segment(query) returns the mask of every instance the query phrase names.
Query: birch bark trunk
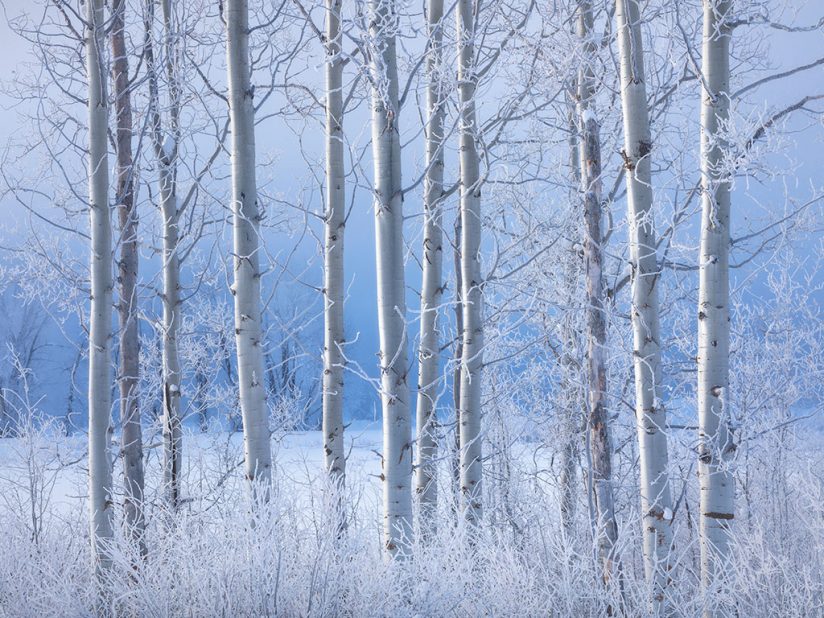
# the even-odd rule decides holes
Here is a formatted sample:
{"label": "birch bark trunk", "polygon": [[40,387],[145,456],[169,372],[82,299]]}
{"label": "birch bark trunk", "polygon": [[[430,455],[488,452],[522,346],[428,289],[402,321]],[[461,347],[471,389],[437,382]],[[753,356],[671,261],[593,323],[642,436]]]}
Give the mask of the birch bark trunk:
{"label": "birch bark trunk", "polygon": [[578,78],[578,111],[580,138],[580,165],[584,205],[584,264],[587,294],[588,384],[589,388],[588,439],[592,493],[595,509],[594,516],[599,558],[602,564],[604,581],[609,582],[617,570],[614,564],[617,527],[615,518],[612,479],[612,455],[607,406],[606,337],[607,333],[602,268],[602,192],[600,132],[595,110],[595,80],[591,64],[596,52],[594,39],[592,5],[588,0],[582,0],[578,6],[577,29],[584,55]]}
{"label": "birch bark trunk", "polygon": [[[730,41],[732,29],[729,22],[732,0],[704,0],[701,129],[701,167],[702,213],[700,248],[698,327],[698,391],[701,577],[705,591],[722,584],[729,558],[729,534],[734,515],[734,479],[730,467],[735,451],[728,410],[729,310],[730,182],[722,167],[726,146],[722,128],[729,118]],[[717,603],[709,602],[704,616],[723,616],[728,614]]]}
{"label": "birch bark trunk", "polygon": [[255,169],[255,139],[253,90],[251,84],[249,47],[248,0],[227,0],[225,5],[227,24],[227,58],[230,114],[234,259],[234,282],[232,290],[234,296],[239,395],[243,422],[246,476],[252,486],[253,495],[257,500],[268,501],[271,476],[271,458],[270,435],[266,402],[260,299],[259,236],[260,213],[257,197]]}
{"label": "birch bark trunk", "polygon": [[412,452],[409,401],[405,291],[403,251],[403,223],[401,175],[401,151],[398,122],[399,102],[399,87],[394,29],[397,21],[393,0],[370,0],[371,17],[370,34],[377,43],[371,58],[372,80],[372,138],[376,224],[377,293],[380,348],[384,451],[383,456],[384,520],[385,547],[389,556],[402,556],[408,553],[411,541],[412,504],[411,495]]}
{"label": "birch bark trunk", "polygon": [[179,119],[180,109],[180,95],[175,66],[176,47],[171,0],[162,0],[163,38],[163,59],[169,91],[169,125],[164,132],[159,94],[158,77],[152,42],[152,26],[154,19],[154,1],[147,2],[147,43],[145,51],[149,75],[152,136],[159,172],[159,189],[163,236],[163,262],[162,266],[163,284],[162,303],[163,307],[162,360],[163,442],[164,447],[163,470],[164,496],[172,512],[178,507],[180,498],[180,478],[182,467],[182,431],[180,415],[181,373],[177,340],[180,322],[180,268],[178,252],[179,236],[178,230],[179,218],[176,185],[178,150],[180,135]]}
{"label": "birch bark trunk", "polygon": [[96,571],[98,576],[112,565],[106,544],[112,537],[112,471],[108,445],[111,431],[111,361],[109,343],[111,335],[112,270],[111,224],[108,198],[109,182],[107,131],[108,127],[108,107],[104,56],[105,34],[104,0],[87,0],[86,5],[85,49],[88,86],[89,157],[89,204],[91,245],[90,268],[91,299],[89,333],[89,480],[90,534]]}
{"label": "birch bark trunk", "polygon": [[132,144],[132,133],[131,84],[125,38],[125,0],[115,0],[112,5],[111,35],[112,63],[112,79],[114,86],[114,102],[116,119],[115,148],[117,157],[115,202],[118,210],[120,229],[120,258],[118,262],[119,301],[117,306],[120,332],[120,372],[119,381],[121,420],[121,455],[123,460],[124,502],[124,513],[127,532],[138,547],[141,555],[145,555],[145,521],[143,511],[144,483],[142,434],[138,395],[139,367],[138,304],[137,283],[139,263],[138,246],[138,216],[135,203],[134,168]]}
{"label": "birch bark trunk", "polygon": [[658,292],[660,277],[656,251],[657,241],[654,224],[651,160],[652,141],[647,100],[640,8],[637,0],[616,0],[625,147],[623,153],[626,171],[632,295],[631,318],[634,344],[633,348],[636,398],[635,413],[639,446],[641,503],[645,574],[651,588],[653,613],[657,615],[665,611],[665,593],[669,578],[669,556],[672,540],[671,526],[673,514],[668,474],[668,456],[666,426],[666,413],[661,396],[662,371],[661,367]]}
{"label": "birch bark trunk", "polygon": [[340,26],[342,0],[326,0],[326,189],[324,291],[325,296],[324,331],[323,413],[322,417],[325,466],[337,494],[336,501],[341,526],[343,522],[340,499],[345,481],[345,464],[343,415],[344,359],[342,348],[345,342],[344,319],[344,239],[346,213],[343,129],[343,115],[341,37]]}
{"label": "birch bark trunk", "polygon": [[461,260],[463,328],[463,355],[461,367],[460,408],[461,485],[464,518],[472,526],[477,525],[483,516],[481,409],[481,372],[483,364],[482,284],[480,262],[481,228],[481,194],[479,164],[476,136],[478,130],[475,103],[476,84],[474,47],[476,3],[471,0],[457,0],[458,87],[460,119],[460,206],[462,232],[461,243]]}
{"label": "birch bark trunk", "polygon": [[443,129],[444,115],[442,82],[443,0],[428,0],[427,27],[428,34],[426,107],[427,111],[426,140],[426,171],[424,181],[424,228],[419,357],[419,378],[416,413],[417,437],[416,490],[420,502],[421,530],[425,536],[434,533],[436,526],[437,494],[437,419],[435,415],[439,377],[439,347],[437,319],[443,293],[442,271],[443,253],[442,210],[444,160],[443,155]]}

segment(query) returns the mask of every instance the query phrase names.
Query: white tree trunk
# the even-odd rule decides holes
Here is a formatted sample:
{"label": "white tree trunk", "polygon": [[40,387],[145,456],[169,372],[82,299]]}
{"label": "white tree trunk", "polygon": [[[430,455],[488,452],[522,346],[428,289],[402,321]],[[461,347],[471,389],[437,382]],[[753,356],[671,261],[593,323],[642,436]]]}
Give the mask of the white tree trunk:
{"label": "white tree trunk", "polygon": [[158,81],[152,42],[152,25],[154,17],[154,3],[150,0],[147,5],[147,44],[145,50],[149,76],[152,134],[159,173],[159,189],[163,236],[163,256],[162,271],[163,279],[162,366],[163,434],[164,455],[163,460],[163,479],[165,499],[172,510],[178,507],[180,496],[180,477],[182,469],[182,431],[180,415],[181,373],[177,340],[180,322],[180,268],[178,252],[179,234],[179,215],[177,202],[176,181],[179,135],[180,96],[176,68],[176,38],[174,33],[171,0],[161,0],[164,29],[164,65],[169,88],[169,113],[170,125],[164,133],[160,103]]}
{"label": "white tree trunk", "polygon": [[[343,124],[343,59],[341,55],[341,35],[340,30],[341,0],[326,0],[326,191],[324,285],[325,302],[324,323],[324,352],[322,429],[325,467],[337,492],[342,492],[345,481],[345,464],[343,415],[344,357],[342,350],[345,340],[344,319],[344,236],[346,215]],[[339,495],[335,503],[341,507]]]}
{"label": "white tree trunk", "polygon": [[584,205],[584,255],[587,296],[588,386],[589,390],[588,438],[591,490],[595,508],[594,516],[599,558],[602,564],[604,581],[609,581],[615,573],[614,553],[617,536],[617,527],[615,519],[612,479],[612,452],[607,409],[606,336],[605,295],[602,270],[603,255],[601,227],[602,217],[601,147],[599,129],[594,106],[595,84],[591,63],[596,51],[593,36],[593,18],[591,2],[583,0],[579,2],[577,22],[578,35],[583,45],[582,67],[578,79],[578,110],[580,138],[580,165]]}
{"label": "white tree trunk", "polygon": [[179,359],[178,340],[181,312],[180,289],[180,262],[178,253],[179,235],[179,217],[176,178],[178,152],[180,137],[179,117],[180,113],[180,94],[176,67],[177,51],[177,35],[174,31],[171,0],[161,0],[164,28],[166,73],[170,92],[170,148],[160,141],[161,154],[159,158],[161,210],[163,221],[163,387],[164,415],[163,429],[164,441],[164,483],[168,503],[173,510],[179,506],[183,448],[180,406],[182,373]]}
{"label": "white tree trunk", "polygon": [[120,331],[120,374],[119,378],[121,419],[121,451],[125,499],[124,509],[127,532],[144,555],[146,551],[144,535],[145,523],[143,511],[144,481],[142,435],[138,395],[139,375],[138,295],[137,286],[139,261],[138,248],[138,216],[135,203],[134,167],[132,145],[132,119],[131,96],[132,85],[129,75],[129,66],[125,38],[125,0],[115,0],[112,5],[111,42],[112,56],[112,79],[114,86],[114,103],[116,119],[115,148],[117,157],[115,202],[118,210],[121,235],[121,246],[118,273],[119,292],[118,311]]}
{"label": "white tree trunk", "polygon": [[483,363],[483,322],[480,257],[481,233],[481,194],[478,153],[476,139],[478,130],[475,103],[476,84],[474,47],[476,6],[474,0],[457,0],[458,84],[460,119],[460,207],[462,231],[461,246],[461,262],[463,313],[463,357],[461,367],[460,417],[461,465],[461,490],[464,500],[463,508],[465,520],[473,526],[479,522],[483,514],[482,501],[481,371]]}
{"label": "white tree trunk", "polygon": [[161,212],[163,219],[163,334],[162,364],[163,376],[163,440],[164,446],[163,479],[167,502],[172,509],[176,509],[180,499],[180,478],[182,470],[182,431],[180,415],[181,373],[177,341],[180,323],[180,269],[178,251],[178,215],[174,165],[173,161],[161,160],[160,165],[160,190]]}
{"label": "white tree trunk", "polygon": [[669,578],[669,555],[672,541],[671,526],[673,513],[668,475],[668,458],[665,409],[661,400],[661,382],[660,335],[658,301],[658,285],[661,280],[657,260],[651,177],[651,156],[652,142],[645,82],[644,51],[638,0],[617,0],[616,7],[619,47],[625,147],[623,153],[626,170],[632,297],[631,317],[634,343],[633,348],[636,398],[635,411],[640,461],[640,485],[645,574],[652,590],[652,610],[658,616],[664,609],[665,591]]}
{"label": "white tree trunk", "polygon": [[424,534],[432,534],[436,526],[437,494],[437,419],[435,415],[439,378],[439,342],[437,326],[437,317],[443,293],[442,268],[443,256],[442,209],[444,159],[443,154],[443,138],[444,106],[441,73],[443,34],[443,0],[429,0],[427,14],[428,30],[426,103],[427,107],[426,144],[426,169],[424,181],[424,227],[419,358],[419,378],[416,413],[417,437],[416,490],[420,503],[421,529]]}
{"label": "white tree trunk", "polygon": [[248,0],[227,0],[225,6],[227,25],[227,57],[231,136],[232,195],[234,252],[234,282],[232,291],[234,296],[239,392],[244,434],[246,477],[251,482],[254,496],[262,500],[268,500],[271,471],[270,435],[266,402],[260,298],[259,237],[260,214],[257,198],[255,168],[255,138],[253,92],[250,79]]}
{"label": "white tree trunk", "polygon": [[398,96],[399,88],[394,30],[396,19],[393,0],[371,0],[370,32],[376,45],[371,57],[372,83],[372,138],[376,226],[377,289],[384,444],[383,467],[385,548],[391,557],[408,553],[411,538],[412,506],[411,493],[412,455],[409,397],[405,294],[400,140],[398,122],[399,103]]}
{"label": "white tree trunk", "polygon": [[112,280],[111,224],[108,198],[109,182],[107,129],[108,125],[108,114],[104,51],[105,39],[104,0],[87,0],[85,42],[88,86],[89,142],[89,202],[91,245],[90,267],[91,295],[89,334],[89,488],[90,526],[93,556],[98,573],[109,568],[111,561],[105,545],[112,538],[112,473],[108,444],[110,435],[111,395],[111,361],[109,344],[111,333]]}
{"label": "white tree trunk", "polygon": [[[724,408],[728,403],[729,316],[730,181],[721,168],[726,146],[721,133],[729,115],[729,49],[731,34],[729,20],[731,0],[704,0],[704,7],[701,114],[701,158],[702,214],[700,248],[698,327],[698,389],[701,577],[705,589],[721,584],[729,555],[729,534],[734,514],[734,479],[730,468],[735,446],[729,423],[729,410]],[[711,601],[705,615],[727,615]]]}

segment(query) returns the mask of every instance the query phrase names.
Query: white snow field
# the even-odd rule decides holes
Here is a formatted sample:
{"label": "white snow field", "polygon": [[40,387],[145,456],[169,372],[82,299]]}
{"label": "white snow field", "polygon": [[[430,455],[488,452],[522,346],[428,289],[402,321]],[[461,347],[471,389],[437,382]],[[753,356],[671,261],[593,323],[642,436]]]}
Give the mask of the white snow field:
{"label": "white snow field", "polygon": [[[442,525],[432,540],[413,542],[414,559],[387,561],[381,550],[380,426],[358,422],[347,427],[347,530],[337,538],[329,494],[321,479],[321,435],[314,431],[290,433],[273,438],[275,488],[270,503],[252,515],[242,476],[242,435],[217,432],[185,435],[185,503],[175,518],[163,510],[158,492],[159,450],[148,437],[147,474],[148,555],[141,559],[124,538],[120,511],[106,603],[113,616],[599,616],[624,605],[635,616],[647,595],[641,559],[636,498],[629,489],[618,494],[619,539],[623,579],[606,588],[600,583],[582,488],[574,538],[565,537],[560,522],[552,450],[537,441],[515,440],[488,457],[487,508],[479,542],[471,548],[452,511],[449,457],[443,457],[439,489]],[[0,616],[94,616],[95,588],[89,553],[85,448],[85,436],[62,438],[47,429],[32,430],[28,437],[0,440]],[[766,478],[750,484],[742,495],[736,527],[730,590],[713,592],[731,597],[743,616],[815,616],[824,614],[824,480],[819,449],[809,449],[809,458],[785,461],[786,491],[768,494]],[[676,506],[673,581],[667,590],[676,616],[695,616],[701,612],[694,511],[697,489],[693,473],[690,486],[675,485]],[[765,476],[780,473],[766,467]]]}

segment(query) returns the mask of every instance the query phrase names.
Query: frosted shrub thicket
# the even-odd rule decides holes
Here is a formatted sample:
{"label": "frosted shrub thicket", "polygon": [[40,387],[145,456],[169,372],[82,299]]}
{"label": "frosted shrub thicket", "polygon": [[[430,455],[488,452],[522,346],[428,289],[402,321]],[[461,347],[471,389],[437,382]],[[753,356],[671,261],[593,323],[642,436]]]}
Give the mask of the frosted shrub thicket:
{"label": "frosted shrub thicket", "polygon": [[[562,533],[557,489],[547,478],[552,462],[535,442],[516,446],[508,463],[511,478],[486,486],[488,513],[474,549],[468,549],[462,522],[456,524],[449,500],[442,500],[441,526],[426,545],[413,545],[414,560],[386,562],[381,549],[380,531],[381,510],[376,458],[367,448],[355,449],[344,503],[354,505],[344,537],[337,540],[333,509],[322,508],[329,498],[315,456],[304,447],[314,448],[315,434],[288,436],[276,444],[275,487],[270,502],[251,518],[245,485],[234,470],[242,459],[241,440],[218,433],[187,440],[191,447],[184,475],[184,496],[180,511],[173,519],[161,499],[158,459],[150,457],[147,469],[147,545],[164,551],[150,551],[142,563],[120,525],[109,549],[115,566],[107,575],[108,601],[118,615],[177,616],[331,616],[602,615],[608,605],[618,607],[621,597],[617,588],[598,585],[600,571],[583,504],[571,539]],[[53,427],[31,423],[23,436],[3,442],[0,511],[5,533],[0,538],[0,607],[4,613],[20,616],[77,616],[93,614],[95,588],[89,560],[81,440],[55,437]],[[819,472],[824,461],[816,430],[795,443],[810,456],[788,460],[787,486],[780,505],[761,482],[747,506],[733,540],[734,565],[728,591],[721,591],[747,616],[811,616],[820,614],[824,601],[824,482]],[[667,591],[676,615],[692,616],[700,612],[697,532],[694,527],[697,487],[680,495],[672,567],[678,574]],[[647,597],[634,492],[621,490],[616,496],[625,603],[630,608],[642,608]],[[775,508],[792,514],[794,525],[775,530]],[[441,466],[442,495],[449,496],[447,465]],[[489,443],[493,459],[506,457],[501,449]],[[28,487],[40,487],[32,506]],[[491,463],[491,478],[501,468]]]}

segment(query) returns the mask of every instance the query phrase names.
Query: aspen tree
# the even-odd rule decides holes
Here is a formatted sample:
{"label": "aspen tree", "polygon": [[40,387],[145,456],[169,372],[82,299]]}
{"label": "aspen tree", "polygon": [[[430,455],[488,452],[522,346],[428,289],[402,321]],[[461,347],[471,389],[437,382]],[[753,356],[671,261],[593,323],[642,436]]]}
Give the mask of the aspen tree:
{"label": "aspen tree", "polygon": [[461,243],[462,306],[463,320],[463,355],[461,367],[460,406],[461,475],[460,479],[465,521],[475,525],[481,518],[483,513],[482,497],[481,372],[483,364],[483,321],[480,257],[482,220],[481,215],[480,159],[476,141],[478,131],[475,98],[477,82],[474,47],[476,4],[471,0],[457,0],[458,88],[460,116],[460,206],[462,232]]}
{"label": "aspen tree", "polygon": [[[453,400],[452,402],[455,426],[454,435],[453,455],[450,462],[451,466],[451,477],[455,508],[459,511],[461,500],[461,452],[460,419],[461,379],[463,352],[463,313],[461,263],[461,241],[462,235],[461,214],[459,210],[455,218],[453,228],[453,269],[455,280],[455,296],[454,300],[455,328],[456,334],[453,355],[454,368],[452,372]],[[460,513],[456,512],[456,520]]]}
{"label": "aspen tree", "polygon": [[587,305],[587,323],[586,332],[588,352],[588,443],[590,463],[590,486],[595,508],[594,516],[599,558],[602,564],[604,581],[609,581],[615,572],[614,557],[617,530],[614,509],[612,469],[612,450],[606,398],[607,392],[606,344],[607,330],[605,310],[605,292],[603,280],[601,147],[599,126],[595,108],[595,80],[592,64],[596,51],[592,5],[588,0],[578,2],[577,31],[584,55],[578,77],[578,109],[581,188],[583,193],[584,243],[584,263]]}
{"label": "aspen tree", "polygon": [[[580,347],[581,320],[578,311],[568,310],[562,325],[562,349],[560,363],[563,380],[560,393],[561,411],[560,422],[564,442],[561,453],[560,479],[561,491],[560,509],[562,524],[568,539],[572,539],[575,532],[575,515],[578,489],[576,485],[580,447],[580,430],[586,407],[586,395],[581,386],[581,364],[574,354]],[[573,79],[567,90],[567,98],[569,137],[569,165],[571,181],[570,202],[577,205],[581,183],[580,162],[576,118],[577,79]],[[574,218],[569,224],[572,241],[569,248],[570,258],[565,262],[564,290],[569,298],[575,298],[583,265],[579,255],[580,226]]]}
{"label": "aspen tree", "polygon": [[[730,181],[723,168],[726,145],[722,134],[729,117],[730,93],[729,88],[730,74],[731,0],[704,0],[701,112],[701,182],[702,212],[700,238],[698,329],[698,386],[699,454],[701,580],[705,590],[722,585],[729,556],[729,534],[734,515],[734,478],[730,469],[735,447],[729,420],[729,299]],[[723,616],[728,614],[711,601],[705,611],[705,616]]]}
{"label": "aspen tree", "polygon": [[[324,348],[322,429],[325,467],[336,492],[341,492],[345,481],[345,465],[343,416],[344,360],[342,348],[345,341],[344,322],[344,235],[346,214],[343,127],[343,59],[341,53],[341,0],[327,0],[326,7],[326,209],[324,220],[325,228],[324,275]],[[336,503],[340,506],[339,496]]]}
{"label": "aspen tree", "polygon": [[163,64],[169,91],[169,103],[168,108],[169,124],[164,131],[159,92],[159,71],[156,65],[152,42],[152,25],[154,18],[154,1],[147,0],[147,35],[146,56],[149,74],[151,132],[159,174],[160,213],[162,218],[163,252],[162,274],[163,284],[162,303],[163,307],[162,326],[162,360],[163,442],[164,446],[163,479],[166,501],[173,510],[178,507],[180,496],[180,479],[182,468],[182,429],[180,416],[181,370],[178,347],[178,338],[180,326],[180,261],[178,252],[179,236],[179,213],[176,181],[180,135],[179,117],[180,113],[180,89],[176,68],[176,34],[173,29],[172,0],[162,0],[163,40],[162,52]]}
{"label": "aspen tree", "polygon": [[91,301],[89,331],[89,384],[88,393],[89,415],[89,485],[90,535],[97,574],[110,568],[111,561],[106,544],[112,539],[112,476],[110,455],[108,446],[111,429],[111,360],[110,353],[112,290],[112,250],[111,225],[108,196],[109,187],[108,150],[108,101],[104,53],[105,39],[104,0],[86,0],[85,47],[88,88],[89,170],[89,202],[91,249],[90,264]]}
{"label": "aspen tree", "polygon": [[653,612],[658,615],[664,609],[665,591],[669,578],[669,555],[672,541],[671,526],[673,514],[668,473],[668,456],[666,428],[666,413],[661,396],[662,373],[661,369],[658,289],[661,279],[657,260],[651,173],[652,141],[647,100],[643,42],[640,8],[637,0],[617,0],[616,5],[625,145],[623,152],[627,190],[631,277],[631,313],[635,383],[635,412],[639,451],[641,506],[645,573],[652,590]]}
{"label": "aspen tree", "polygon": [[227,0],[225,6],[227,29],[227,59],[230,113],[233,227],[234,255],[233,260],[234,280],[233,287],[239,397],[243,422],[246,478],[252,483],[253,496],[264,501],[268,500],[271,475],[271,458],[270,435],[266,402],[261,316],[259,234],[260,213],[257,195],[255,164],[254,90],[251,84],[249,44],[248,0]]}
{"label": "aspen tree", "polygon": [[411,536],[412,507],[411,494],[412,455],[409,401],[404,264],[403,255],[403,199],[401,181],[401,152],[398,120],[399,112],[399,84],[397,66],[395,30],[397,23],[394,0],[370,0],[370,35],[375,43],[371,59],[372,83],[372,151],[374,171],[378,321],[380,345],[381,393],[383,420],[383,446],[384,532],[385,547],[390,557],[408,553]]}
{"label": "aspen tree", "polygon": [[141,553],[145,553],[143,502],[144,486],[143,454],[140,410],[138,397],[139,365],[138,304],[137,282],[139,265],[138,244],[138,215],[135,204],[134,159],[132,144],[132,111],[131,98],[132,84],[129,74],[129,65],[125,39],[125,0],[114,0],[112,7],[111,33],[112,71],[116,125],[114,144],[117,159],[115,201],[119,216],[121,249],[118,264],[119,301],[117,306],[120,330],[120,367],[121,451],[125,497],[125,524],[129,533],[140,548]]}
{"label": "aspen tree", "polygon": [[419,357],[419,379],[416,412],[417,435],[416,492],[419,498],[422,524],[421,529],[426,533],[434,531],[437,505],[436,457],[437,453],[437,422],[435,411],[438,391],[439,365],[440,358],[437,319],[444,288],[442,278],[443,250],[442,207],[444,162],[443,145],[444,106],[442,82],[443,0],[429,0],[427,13],[426,104],[427,117],[425,130],[426,166],[424,181],[424,226]]}

